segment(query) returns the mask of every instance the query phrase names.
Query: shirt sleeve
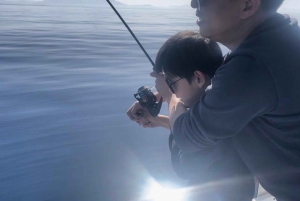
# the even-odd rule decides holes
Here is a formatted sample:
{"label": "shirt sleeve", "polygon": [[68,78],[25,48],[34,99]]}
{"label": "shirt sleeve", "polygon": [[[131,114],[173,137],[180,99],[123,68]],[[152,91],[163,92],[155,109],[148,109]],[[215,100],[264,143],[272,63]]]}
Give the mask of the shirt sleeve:
{"label": "shirt sleeve", "polygon": [[201,100],[194,104],[187,113],[183,114],[176,119],[173,130],[175,140],[180,149],[186,152],[193,152],[216,145],[220,140],[232,137],[240,133],[245,126],[254,118],[269,112],[278,105],[278,95],[276,87],[269,69],[259,60],[251,56],[239,56],[233,58],[226,64],[220,67],[212,81],[212,85],[207,88],[206,95],[201,98]]}

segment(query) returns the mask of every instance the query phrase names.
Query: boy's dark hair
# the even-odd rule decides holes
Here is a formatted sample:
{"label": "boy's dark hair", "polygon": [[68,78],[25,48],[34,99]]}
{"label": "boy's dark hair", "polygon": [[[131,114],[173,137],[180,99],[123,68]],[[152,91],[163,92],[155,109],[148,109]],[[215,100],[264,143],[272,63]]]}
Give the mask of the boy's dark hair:
{"label": "boy's dark hair", "polygon": [[285,0],[261,0],[261,5],[263,10],[269,12],[276,12],[283,2]]}
{"label": "boy's dark hair", "polygon": [[184,31],[178,33],[167,40],[160,49],[158,53],[157,52],[155,71],[161,72],[163,70],[165,74],[173,76],[177,76],[182,78],[186,78],[189,83],[193,80],[194,72],[198,70],[212,78],[217,70],[221,65],[223,61],[222,53],[220,48],[218,44],[208,39],[202,37],[199,32],[189,31]]}

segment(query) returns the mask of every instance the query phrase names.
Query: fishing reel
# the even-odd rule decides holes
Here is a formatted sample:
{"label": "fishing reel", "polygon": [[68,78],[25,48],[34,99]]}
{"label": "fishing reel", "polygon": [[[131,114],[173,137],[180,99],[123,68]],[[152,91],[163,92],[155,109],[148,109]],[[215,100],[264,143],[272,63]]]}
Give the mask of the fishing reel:
{"label": "fishing reel", "polygon": [[143,86],[139,88],[136,94],[134,94],[134,97],[138,100],[142,107],[146,108],[149,112],[151,116],[155,117],[159,114],[162,104],[162,99],[163,101],[162,97],[159,102],[156,102],[156,97],[151,91],[149,87],[148,87]]}

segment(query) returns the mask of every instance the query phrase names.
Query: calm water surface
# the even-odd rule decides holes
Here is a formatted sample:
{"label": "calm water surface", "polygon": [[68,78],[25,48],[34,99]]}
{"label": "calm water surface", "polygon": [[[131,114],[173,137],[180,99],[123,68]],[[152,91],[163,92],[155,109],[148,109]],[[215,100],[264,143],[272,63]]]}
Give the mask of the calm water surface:
{"label": "calm water surface", "polygon": [[[168,131],[161,129],[144,129],[129,121],[125,113],[134,100],[133,94],[142,85],[153,86],[153,79],[149,77],[152,67],[128,32],[110,8],[102,6],[94,7],[88,5],[66,6],[54,6],[40,4],[28,5],[10,5],[2,3],[0,7],[0,157],[0,200],[115,200],[140,200],[143,196],[143,191],[150,177],[160,181],[180,182],[171,170],[167,143]],[[158,49],[167,38],[178,31],[188,29],[196,29],[194,11],[188,8],[184,10],[131,7],[119,7],[120,12],[139,38],[153,59]]]}
{"label": "calm water surface", "polygon": [[[115,201],[142,200],[148,180],[152,178],[160,182],[170,181],[180,185],[185,183],[176,177],[171,168],[167,142],[169,131],[162,129],[144,129],[129,120],[125,113],[134,100],[133,94],[142,85],[153,86],[153,79],[149,77],[152,66],[112,10],[106,6],[91,6],[87,5],[65,6],[38,4],[9,4],[0,3],[0,173],[0,200],[14,201],[41,200],[82,200],[87,201],[110,200]],[[118,9],[154,60],[157,50],[167,38],[181,30],[196,30],[194,11],[188,7],[165,9],[149,7],[119,7]],[[166,113],[165,106],[161,112]]]}

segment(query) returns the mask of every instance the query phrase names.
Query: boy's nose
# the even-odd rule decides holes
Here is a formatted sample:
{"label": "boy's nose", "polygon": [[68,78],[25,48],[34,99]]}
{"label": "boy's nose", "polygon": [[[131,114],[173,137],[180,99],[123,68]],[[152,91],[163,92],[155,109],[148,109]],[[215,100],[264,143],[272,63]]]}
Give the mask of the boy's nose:
{"label": "boy's nose", "polygon": [[150,74],[151,77],[157,77],[159,75],[154,71],[153,70]]}

